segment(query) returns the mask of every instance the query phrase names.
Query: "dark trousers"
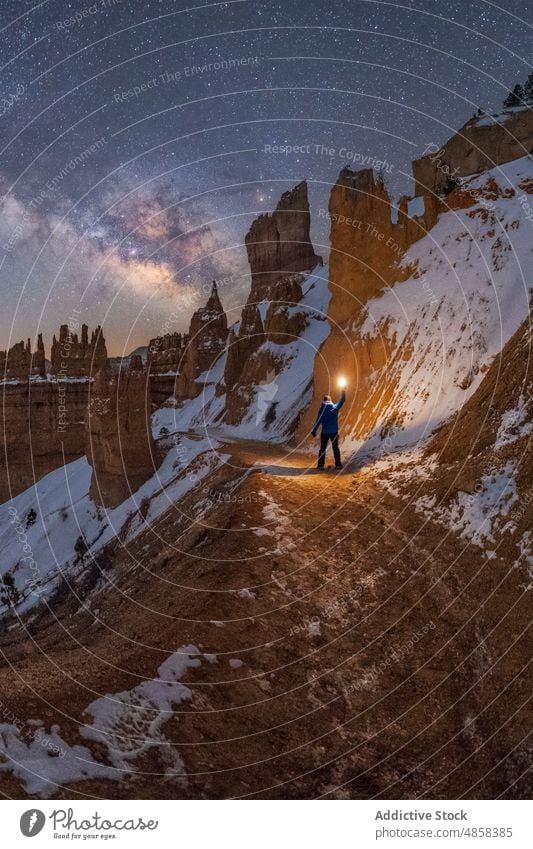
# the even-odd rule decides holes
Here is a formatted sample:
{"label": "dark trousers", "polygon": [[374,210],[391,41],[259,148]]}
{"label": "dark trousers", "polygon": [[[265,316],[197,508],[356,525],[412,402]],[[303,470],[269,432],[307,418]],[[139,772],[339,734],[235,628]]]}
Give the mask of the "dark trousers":
{"label": "dark trousers", "polygon": [[321,434],[321,438],[318,462],[318,468],[324,468],[326,451],[329,440],[331,440],[335,462],[336,467],[341,465],[341,459],[338,442],[338,432],[331,434]]}

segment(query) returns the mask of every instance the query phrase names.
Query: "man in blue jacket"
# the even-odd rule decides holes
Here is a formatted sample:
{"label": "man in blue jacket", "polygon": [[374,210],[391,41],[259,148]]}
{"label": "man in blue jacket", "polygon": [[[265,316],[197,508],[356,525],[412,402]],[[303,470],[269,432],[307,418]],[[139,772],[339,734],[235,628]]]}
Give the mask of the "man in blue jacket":
{"label": "man in blue jacket", "polygon": [[312,430],[312,435],[315,437],[320,426],[322,427],[320,448],[317,469],[324,469],[326,451],[329,440],[331,439],[335,462],[335,467],[339,469],[342,468],[341,460],[338,442],[338,412],[344,404],[346,399],[346,392],[343,390],[340,400],[334,405],[329,395],[325,395]]}

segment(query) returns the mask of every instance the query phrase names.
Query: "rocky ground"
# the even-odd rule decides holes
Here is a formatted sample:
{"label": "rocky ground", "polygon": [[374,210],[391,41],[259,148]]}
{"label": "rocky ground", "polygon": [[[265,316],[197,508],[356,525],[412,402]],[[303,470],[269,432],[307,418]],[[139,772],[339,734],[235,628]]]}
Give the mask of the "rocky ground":
{"label": "rocky ground", "polygon": [[[83,744],[102,768],[97,777],[60,781],[45,792],[60,798],[167,798],[224,797],[297,798],[520,798],[528,795],[531,676],[529,670],[531,609],[526,597],[527,576],[501,556],[487,561],[481,550],[416,512],[409,498],[394,495],[374,466],[316,474],[310,455],[282,446],[273,447],[244,442],[220,447],[232,459],[127,547],[116,541],[102,575],[88,573],[87,586],[75,595],[66,587],[52,609],[2,633],[0,683],[2,719],[28,731],[28,721],[40,719],[46,733],[56,724],[66,747]],[[188,687],[191,695],[157,716],[157,727],[146,720],[146,706],[135,704],[114,727],[114,747],[125,754],[118,769],[103,740],[83,737],[83,727],[92,723],[86,707],[104,694],[114,706],[141,684],[153,680],[163,661],[181,646],[194,646],[195,665],[185,670],[180,684],[166,683],[167,688]],[[0,786],[4,796],[22,798],[32,788],[27,775],[42,769],[42,761],[24,761],[24,772],[0,771]],[[48,746],[47,757],[61,757]]]}

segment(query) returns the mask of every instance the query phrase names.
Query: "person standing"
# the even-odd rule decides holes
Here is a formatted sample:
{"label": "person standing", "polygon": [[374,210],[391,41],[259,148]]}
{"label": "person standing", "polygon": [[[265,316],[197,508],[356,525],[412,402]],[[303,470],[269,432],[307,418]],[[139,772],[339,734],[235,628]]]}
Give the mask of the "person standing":
{"label": "person standing", "polygon": [[335,463],[335,468],[340,469],[342,465],[338,441],[338,414],[345,402],[346,398],[346,393],[343,389],[340,400],[335,404],[332,401],[331,396],[325,395],[312,430],[313,437],[316,437],[319,428],[321,427],[321,437],[317,468],[324,469],[326,451],[328,443],[331,439]]}

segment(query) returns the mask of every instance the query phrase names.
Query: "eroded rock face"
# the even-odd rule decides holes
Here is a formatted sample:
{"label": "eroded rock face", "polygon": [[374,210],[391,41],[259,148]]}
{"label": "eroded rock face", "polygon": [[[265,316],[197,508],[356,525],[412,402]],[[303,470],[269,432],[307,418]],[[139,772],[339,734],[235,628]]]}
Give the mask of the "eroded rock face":
{"label": "eroded rock face", "polygon": [[26,380],[32,377],[45,377],[45,355],[42,334],[38,334],[38,338],[36,351],[32,354],[31,349],[31,343],[28,338],[26,344],[22,341],[14,345],[7,351],[0,351],[0,380]]}
{"label": "eroded rock face", "polygon": [[533,109],[521,109],[516,111],[508,111],[496,116],[487,116],[471,119],[439,149],[437,145],[431,145],[427,155],[413,162],[413,172],[418,194],[447,194],[457,177],[464,177],[481,172],[531,153],[533,149]]}
{"label": "eroded rock face", "polygon": [[287,192],[283,194],[273,213],[259,216],[253,223],[245,239],[252,278],[250,301],[257,301],[270,297],[269,287],[277,282],[280,277],[293,272],[311,271],[321,260],[315,253],[310,240],[310,215],[307,188],[307,183],[303,181]]}
{"label": "eroded rock face", "polygon": [[281,365],[283,357],[265,349],[264,357],[259,350],[267,341],[277,345],[287,345],[300,335],[307,322],[306,312],[297,310],[302,298],[302,284],[305,272],[309,272],[322,263],[322,258],[317,255],[310,240],[310,216],[306,182],[302,182],[282,196],[272,215],[261,215],[252,225],[245,239],[251,274],[251,290],[237,331],[233,330],[230,337],[224,379],[227,395],[224,419],[231,424],[238,424],[250,402],[254,385],[271,379]]}
{"label": "eroded rock face", "polygon": [[172,333],[151,339],[148,346],[147,359],[147,364],[152,375],[162,374],[170,372],[176,374],[179,370],[180,362],[188,343],[188,335],[179,333]]}
{"label": "eroded rock face", "polygon": [[147,366],[150,377],[150,391],[152,403],[154,407],[161,405],[167,399],[174,394],[177,377],[179,373],[182,359],[188,343],[188,335],[179,333],[170,333],[151,339],[148,346],[147,359]]}
{"label": "eroded rock face", "polygon": [[[439,200],[428,196],[414,200],[403,197],[395,209],[383,181],[375,178],[373,170],[369,169],[354,172],[349,168],[343,168],[331,192],[329,206],[331,252],[329,266],[329,284],[332,294],[329,308],[330,334],[315,364],[314,383],[314,402],[302,421],[302,435],[310,429],[317,405],[324,394],[337,394],[336,385],[332,383],[340,369],[351,387],[360,385],[362,377],[382,365],[390,355],[389,339],[383,333],[375,340],[361,339],[357,329],[365,315],[366,304],[389,286],[404,278],[407,272],[399,266],[407,248],[423,236],[436,222],[440,208]],[[357,407],[358,397],[352,403]]]}
{"label": "eroded rock face", "polygon": [[200,393],[201,386],[195,381],[201,374],[212,369],[216,361],[224,350],[227,343],[228,334],[227,319],[219,297],[216,282],[213,282],[211,293],[205,306],[194,313],[191,319],[186,345],[179,364],[179,376],[176,383],[176,397],[180,400],[194,397]]}
{"label": "eroded rock face", "polygon": [[62,325],[58,340],[54,337],[51,356],[52,372],[46,376],[44,347],[42,336],[38,336],[36,351],[32,353],[30,342],[17,344],[6,353],[0,354],[0,380],[6,381],[0,386],[2,397],[2,410],[4,426],[2,454],[0,466],[0,499],[4,501],[24,490],[50,471],[85,454],[85,433],[84,422],[89,396],[90,376],[107,363],[107,353],[101,328],[95,329],[89,342],[87,325],[82,325],[81,341],[76,334],[69,331],[68,325]]}
{"label": "eroded rock face", "polygon": [[492,362],[478,388],[456,415],[443,425],[426,447],[426,454],[437,460],[422,486],[419,480],[417,495],[421,500],[421,513],[431,514],[431,519],[462,532],[462,536],[484,546],[487,556],[492,548],[500,561],[506,560],[509,575],[514,575],[521,592],[530,580],[533,551],[531,504],[533,489],[533,405],[532,313],[528,317]]}
{"label": "eroded rock face", "polygon": [[85,422],[87,458],[93,470],[90,494],[94,501],[108,507],[114,507],[134,493],[154,472],[157,466],[150,424],[151,406],[147,371],[142,368],[142,363],[132,362],[128,370],[115,374],[108,366],[100,371],[91,387],[90,398]]}
{"label": "eroded rock face", "polygon": [[148,346],[147,359],[147,366],[150,378],[150,391],[152,404],[155,408],[160,405],[174,393],[176,379],[187,338],[185,334],[171,333],[151,339]]}
{"label": "eroded rock face", "polygon": [[341,171],[331,193],[329,205],[330,235],[332,250],[330,261],[330,284],[334,293],[329,310],[332,321],[341,323],[353,318],[370,298],[375,296],[397,278],[399,263],[408,247],[427,232],[435,223],[438,212],[437,202],[425,197],[414,203],[403,197],[398,208],[394,208],[383,181],[375,178],[372,168],[356,172],[346,168]]}
{"label": "eroded rock face", "polygon": [[[487,364],[516,328],[518,317],[526,313],[527,299],[523,284],[523,266],[530,242],[524,199],[532,192],[531,158],[524,157],[461,181],[442,198],[429,191],[413,199],[403,198],[397,211],[392,210],[386,188],[368,171],[342,171],[330,197],[331,243],[329,277],[332,294],[329,310],[331,331],[315,363],[314,402],[303,420],[299,436],[308,435],[316,409],[324,393],[337,395],[336,378],[341,374],[348,379],[348,402],[343,413],[343,432],[354,448],[364,442],[366,450],[413,441],[450,416],[474,391]],[[483,119],[470,123],[481,148],[490,152],[494,134],[503,129]],[[522,143],[533,145],[532,117],[521,114],[515,119],[523,129]],[[462,168],[468,172],[484,166],[486,159],[472,163],[466,150]],[[501,145],[498,154],[500,160],[514,155],[517,149]],[[452,152],[465,140],[455,135],[444,148]],[[512,309],[501,310],[501,303],[512,303]]]}
{"label": "eroded rock face", "polygon": [[89,381],[61,382],[50,380],[34,381],[21,380],[1,386],[3,431],[0,467],[0,504],[19,493],[51,471],[82,456],[85,451],[84,419],[89,397]]}
{"label": "eroded rock face", "polygon": [[100,369],[107,364],[107,351],[101,327],[97,327],[92,333],[89,341],[87,325],[83,324],[81,330],[81,341],[76,333],[72,332],[67,324],[60,326],[59,340],[54,334],[51,352],[52,373],[58,377],[66,378],[71,377],[94,377]]}

